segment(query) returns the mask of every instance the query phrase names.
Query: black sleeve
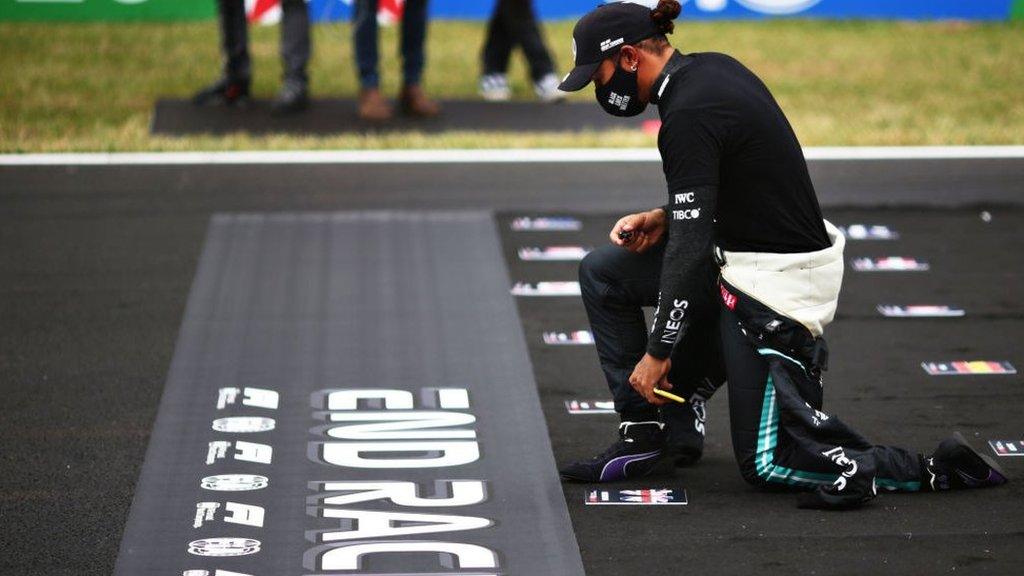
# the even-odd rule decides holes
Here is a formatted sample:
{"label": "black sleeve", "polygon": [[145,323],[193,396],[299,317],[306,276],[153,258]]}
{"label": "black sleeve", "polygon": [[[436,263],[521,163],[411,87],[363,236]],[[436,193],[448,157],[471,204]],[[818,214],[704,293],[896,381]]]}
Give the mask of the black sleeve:
{"label": "black sleeve", "polygon": [[666,212],[668,223],[668,238],[663,258],[658,303],[646,351],[652,356],[663,359],[671,355],[673,348],[686,332],[690,318],[695,313],[694,306],[709,305],[702,297],[707,289],[701,284],[707,281],[705,266],[713,250],[713,221],[717,192],[717,186],[707,185],[680,189],[670,194],[670,203]]}
{"label": "black sleeve", "polygon": [[701,297],[706,291],[705,266],[712,253],[714,242],[714,219],[717,197],[718,171],[721,152],[720,138],[713,122],[697,110],[680,110],[665,118],[659,137],[659,146],[668,187],[669,201],[666,211],[668,226],[668,238],[663,259],[658,302],[646,352],[657,358],[665,358],[671,355],[674,346],[686,332],[695,306],[709,306]]}

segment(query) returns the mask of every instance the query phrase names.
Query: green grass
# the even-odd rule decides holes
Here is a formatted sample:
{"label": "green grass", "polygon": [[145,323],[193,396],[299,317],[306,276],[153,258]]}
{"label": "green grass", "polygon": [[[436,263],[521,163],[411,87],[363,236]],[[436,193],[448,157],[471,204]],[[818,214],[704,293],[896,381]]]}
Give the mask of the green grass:
{"label": "green grass", "polygon": [[[672,41],[684,51],[723,51],[738,57],[766,81],[781,103],[805,145],[1024,144],[1024,22],[994,24],[778,21],[766,22],[685,23],[678,27]],[[515,147],[607,146],[611,141],[624,146],[651,146],[654,138],[631,131],[580,134],[540,133],[513,135],[494,133],[400,134],[319,138],[284,136],[253,137],[249,136],[170,138],[149,136],[148,130],[154,99],[164,96],[186,97],[216,76],[219,66],[217,31],[214,22],[168,24],[0,24],[0,149],[5,152],[258,149]],[[440,21],[431,24],[427,90],[441,97],[474,97],[484,28],[481,23]],[[351,95],[357,90],[348,24],[315,26],[312,88],[315,95]],[[253,28],[255,94],[270,97],[277,88],[280,71],[277,28]],[[399,81],[396,30],[387,29],[382,38],[384,89],[393,94]],[[568,68],[571,21],[547,24],[547,35],[562,72]],[[518,56],[510,73],[517,98],[531,98],[524,65]],[[592,99],[588,89],[573,98]]]}

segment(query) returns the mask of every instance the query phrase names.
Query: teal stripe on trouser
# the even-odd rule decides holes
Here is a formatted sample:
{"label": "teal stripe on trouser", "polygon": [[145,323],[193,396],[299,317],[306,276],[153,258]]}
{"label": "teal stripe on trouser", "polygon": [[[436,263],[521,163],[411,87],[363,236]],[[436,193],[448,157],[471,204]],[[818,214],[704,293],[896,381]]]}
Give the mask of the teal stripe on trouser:
{"label": "teal stripe on trouser", "polygon": [[[756,471],[759,477],[767,481],[802,487],[810,487],[833,484],[839,475],[794,470],[774,464],[774,450],[777,445],[777,439],[779,412],[775,399],[775,391],[772,377],[770,373],[768,375],[762,409],[756,458]],[[903,491],[914,492],[920,490],[921,483],[917,481],[908,481],[902,482],[890,479],[876,478],[875,482],[878,487],[890,491]],[[768,348],[762,348],[757,351],[762,355],[773,354],[784,358],[798,365],[803,369],[803,365],[795,359]]]}
{"label": "teal stripe on trouser", "polygon": [[822,485],[830,485],[835,482],[839,475],[800,471],[795,470],[774,464],[774,451],[777,445],[777,438],[779,418],[779,410],[776,402],[774,385],[772,377],[769,373],[766,385],[759,431],[756,459],[756,474],[766,481],[801,487],[814,487]]}

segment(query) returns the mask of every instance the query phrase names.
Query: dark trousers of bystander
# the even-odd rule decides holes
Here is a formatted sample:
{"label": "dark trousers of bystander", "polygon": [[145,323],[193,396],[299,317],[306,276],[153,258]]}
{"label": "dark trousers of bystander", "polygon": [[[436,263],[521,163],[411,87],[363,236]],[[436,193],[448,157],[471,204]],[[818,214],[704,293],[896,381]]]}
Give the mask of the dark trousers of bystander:
{"label": "dark trousers of bystander", "polygon": [[[378,0],[355,0],[354,15],[354,41],[356,61],[360,84],[363,89],[371,89],[378,88],[380,83],[379,64],[379,25],[377,20]],[[400,35],[400,51],[402,59],[403,82],[405,86],[416,86],[420,84],[425,63],[425,43],[427,31],[428,0],[406,0],[404,7]]]}
{"label": "dark trousers of bystander", "polygon": [[487,35],[482,54],[484,74],[503,74],[507,71],[512,51],[517,45],[521,46],[529,64],[531,77],[536,82],[545,76],[554,72],[553,62],[545,45],[535,13],[532,0],[497,0],[496,4],[488,25]]}
{"label": "dark trousers of bystander", "polygon": [[[304,87],[308,84],[307,67],[311,51],[310,28],[308,9],[305,0],[281,0],[282,13],[280,53],[282,60],[284,81],[297,84]],[[248,30],[244,0],[218,0],[219,18],[221,29],[222,47],[225,58],[224,75],[229,81],[246,84],[250,83],[252,75],[251,61],[248,45]]]}

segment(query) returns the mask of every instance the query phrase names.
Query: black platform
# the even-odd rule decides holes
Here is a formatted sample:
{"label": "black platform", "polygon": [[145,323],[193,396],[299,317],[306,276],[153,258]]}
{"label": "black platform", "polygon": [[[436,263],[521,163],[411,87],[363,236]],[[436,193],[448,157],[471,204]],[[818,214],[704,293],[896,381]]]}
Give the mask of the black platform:
{"label": "black platform", "polygon": [[[512,281],[566,280],[574,277],[573,263],[530,264],[511,260],[518,245],[602,243],[615,213],[663,203],[664,185],[658,164],[645,164],[217,166],[49,166],[0,168],[0,465],[0,574],[101,576],[112,572],[213,212],[276,212],[438,208],[590,213],[580,233],[510,233],[499,218]],[[1021,161],[826,162],[811,166],[829,218],[838,224],[887,223],[903,235],[898,242],[850,243],[848,256],[908,255],[931,262],[929,274],[864,275],[848,272],[838,320],[829,328],[833,353],[825,404],[870,438],[926,450],[951,429],[959,429],[981,449],[988,438],[1019,438],[1024,430],[1022,376],[928,378],[917,364],[923,359],[1007,359],[1022,369],[1024,212],[1020,207]],[[564,493],[588,575],[676,574],[1018,574],[1024,559],[1024,458],[1001,459],[1015,483],[1000,489],[943,495],[884,495],[864,511],[833,514],[796,510],[792,495],[757,493],[743,483],[730,452],[725,395],[711,401],[708,451],[701,465],[665,478],[690,490],[689,506],[652,509],[583,507],[581,487],[567,486]],[[614,435],[614,416],[569,416],[560,402],[569,397],[599,397],[606,394],[593,347],[547,348],[539,341],[541,331],[586,328],[579,299],[536,299],[518,304],[556,462],[561,463],[601,447]],[[891,320],[878,317],[872,307],[883,303],[943,303],[964,306],[969,316],[951,320]],[[914,208],[874,209],[889,202]]]}
{"label": "black platform", "polygon": [[358,119],[356,101],[349,99],[330,99],[314,100],[308,110],[289,116],[272,115],[269,101],[255,100],[246,108],[198,107],[185,100],[162,99],[157,102],[151,127],[153,134],[169,135],[246,133],[255,134],[278,133],[320,135],[406,131],[433,133],[448,131],[552,132],[574,132],[615,129],[643,129],[645,121],[658,121],[654,107],[637,118],[623,119],[608,115],[592,102],[566,102],[555,104],[528,102],[490,103],[478,100],[442,101],[443,113],[437,118],[421,119],[398,115],[391,121],[376,123]]}

